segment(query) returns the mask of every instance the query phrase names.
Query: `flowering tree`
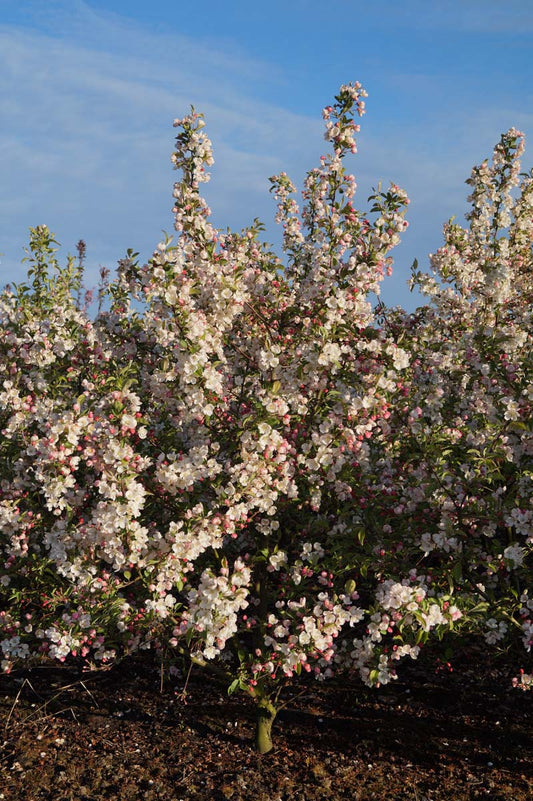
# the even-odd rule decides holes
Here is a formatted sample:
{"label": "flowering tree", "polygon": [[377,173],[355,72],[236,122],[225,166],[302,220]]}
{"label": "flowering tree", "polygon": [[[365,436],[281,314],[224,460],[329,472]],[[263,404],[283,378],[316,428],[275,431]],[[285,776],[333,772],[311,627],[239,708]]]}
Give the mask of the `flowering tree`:
{"label": "flowering tree", "polygon": [[[201,115],[194,112],[175,123],[179,130],[173,161],[182,176],[173,189],[177,242],[165,240],[142,268],[130,252],[107,289],[109,307],[92,322],[75,301],[82,276],[73,260],[62,270],[55,260],[53,238],[44,226],[31,231],[31,285],[4,291],[0,300],[0,367],[2,434],[0,632],[4,671],[26,658],[79,656],[105,662],[141,648],[173,649],[227,676],[230,691],[243,690],[258,703],[257,747],[264,753],[271,748],[271,728],[284,684],[303,672],[324,680],[339,670],[358,672],[369,685],[393,679],[395,663],[404,655],[415,657],[426,635],[477,619],[472,586],[444,580],[457,574],[457,553],[439,540],[451,489],[433,457],[449,434],[449,416],[420,423],[440,347],[431,310],[417,322],[400,312],[376,319],[368,298],[391,268],[390,252],[405,227],[406,196],[396,185],[374,195],[367,216],[354,209],[355,178],[344,167],[345,156],[356,150],[354,113],[363,115],[365,91],[357,84],[344,86],[324,114],[330,152],[306,177],[301,214],[286,174],[270,179],[284,233],[284,262],[259,242],[259,222],[238,234],[215,230],[200,190],[213,159]],[[463,339],[454,336],[450,349],[459,361]],[[475,548],[463,559],[470,569],[479,552]],[[452,562],[435,554],[452,552]]]}
{"label": "flowering tree", "polygon": [[[386,443],[391,501],[382,493],[378,502],[380,520],[385,520],[387,550],[382,568],[386,574],[399,559],[394,543],[413,565],[418,551],[418,566],[430,581],[433,595],[454,596],[471,631],[482,632],[488,645],[505,644],[513,632],[518,632],[528,653],[533,643],[533,603],[531,596],[533,525],[532,487],[533,449],[530,406],[533,398],[532,317],[533,173],[520,175],[520,158],[524,145],[523,134],[511,128],[495,148],[492,166],[487,161],[473,169],[470,179],[472,210],[467,215],[468,229],[450,221],[444,228],[445,245],[430,257],[434,275],[414,271],[413,282],[428,296],[429,304],[410,316],[400,311],[386,315],[391,334],[402,338],[402,344],[411,354],[410,369],[402,375],[404,402],[395,408],[396,433]],[[524,688],[531,686],[531,675],[525,672],[514,682]],[[439,619],[443,610],[433,606],[433,620]]]}
{"label": "flowering tree", "polygon": [[[343,87],[334,106],[325,110],[326,137],[334,152],[307,176],[301,220],[292,194],[295,190],[285,173],[271,180],[278,203],[278,221],[284,225],[285,266],[257,241],[258,225],[239,234],[223,235],[209,224],[209,211],[198,190],[213,159],[201,117],[194,112],[180,122],[174,164],[184,175],[174,190],[178,246],[164,242],[146,268],[124,265],[121,281],[135,297],[144,297],[143,331],[147,334],[139,380],[146,418],[152,422],[147,442],[155,447],[153,478],[146,510],[170,549],[153,573],[152,587],[157,599],[147,603],[163,618],[172,610],[176,623],[171,641],[176,647],[185,638],[196,662],[216,661],[235,672],[232,689],[242,688],[257,701],[259,710],[258,748],[268,751],[275,706],[273,695],[280,683],[303,670],[321,677],[333,674],[340,632],[364,618],[352,578],[354,553],[347,552],[344,544],[352,538],[352,509],[366,449],[377,419],[389,406],[386,375],[405,366],[405,355],[390,338],[376,332],[368,292],[375,291],[389,266],[388,253],[404,226],[405,195],[396,187],[375,197],[373,225],[352,207],[355,179],[344,172],[343,157],[355,149],[353,107],[362,115],[364,91],[357,85]],[[361,669],[368,670],[366,659],[358,654]]]}

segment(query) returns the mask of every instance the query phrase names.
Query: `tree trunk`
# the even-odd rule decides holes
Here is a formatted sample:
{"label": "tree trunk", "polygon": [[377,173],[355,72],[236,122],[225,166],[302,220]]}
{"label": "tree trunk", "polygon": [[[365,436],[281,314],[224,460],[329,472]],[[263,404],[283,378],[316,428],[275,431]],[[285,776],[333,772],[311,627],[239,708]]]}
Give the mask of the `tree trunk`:
{"label": "tree trunk", "polygon": [[257,711],[256,734],[255,739],[256,747],[259,753],[264,754],[268,753],[273,747],[272,739],[271,735],[272,725],[276,716],[276,710],[272,703],[267,699],[260,699],[257,703]]}

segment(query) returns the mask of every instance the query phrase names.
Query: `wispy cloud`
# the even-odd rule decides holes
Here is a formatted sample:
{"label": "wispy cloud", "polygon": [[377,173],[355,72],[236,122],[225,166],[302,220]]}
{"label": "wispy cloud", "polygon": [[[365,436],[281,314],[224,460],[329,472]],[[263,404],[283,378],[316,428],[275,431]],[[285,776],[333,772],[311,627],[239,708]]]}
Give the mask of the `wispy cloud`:
{"label": "wispy cloud", "polygon": [[[221,225],[245,225],[251,218],[250,207],[270,211],[267,176],[291,163],[301,163],[303,132],[319,131],[319,122],[254,99],[235,83],[234,74],[243,72],[249,78],[258,65],[195,46],[193,42],[140,32],[124,21],[95,14],[82,3],[74,3],[81,18],[72,17],[84,29],[84,46],[72,38],[73,22],[68,22],[69,37],[58,39],[46,33],[0,28],[0,114],[5,122],[0,133],[0,164],[4,190],[0,204],[0,248],[3,252],[1,282],[19,279],[23,273],[17,262],[28,226],[46,221],[71,248],[80,236],[87,240],[92,278],[96,275],[98,262],[114,262],[127,246],[136,247],[147,257],[157,242],[162,228],[171,228],[171,186],[174,178],[169,159],[173,143],[172,119],[187,112],[191,101],[208,115],[217,161],[208,195]],[[102,50],[103,34],[109,40],[122,40],[126,29],[130,41],[119,52]],[[171,50],[176,64],[169,79],[168,57]],[[98,39],[98,48],[89,46]]]}
{"label": "wispy cloud", "polygon": [[[0,0],[0,7],[17,7],[10,24],[0,24],[0,166],[3,189],[0,205],[0,283],[23,279],[20,260],[29,225],[47,223],[71,252],[80,236],[87,241],[89,281],[96,281],[99,264],[112,267],[128,246],[140,251],[142,259],[148,258],[163,229],[172,230],[171,190],[174,177],[169,160],[174,134],[172,120],[187,113],[191,102],[206,115],[216,160],[206,192],[216,226],[242,227],[257,216],[269,224],[275,215],[267,176],[285,169],[298,183],[324,150],[319,109],[330,98],[314,85],[327,69],[332,92],[344,81],[369,75],[369,115],[363,119],[359,154],[349,165],[361,186],[356,205],[364,209],[368,191],[380,179],[404,185],[413,200],[408,215],[412,225],[396,252],[398,281],[389,283],[386,295],[388,302],[404,302],[408,267],[415,256],[423,263],[427,253],[439,247],[442,222],[465,211],[466,180],[473,164],[489,156],[500,132],[513,125],[532,131],[531,90],[499,96],[487,107],[471,76],[462,76],[442,62],[424,63],[369,45],[354,52],[333,43],[327,51],[319,26],[314,33],[323,62],[308,65],[303,83],[293,86],[291,103],[286,90],[295,74],[295,66],[277,60],[269,48],[244,47],[244,36],[212,39],[182,34],[179,24],[145,26],[116,14],[100,11],[83,0],[50,0],[46,3]],[[400,5],[390,1],[366,12],[365,25],[375,28],[376,43],[385,13],[390,31],[450,30],[452,7],[470,10],[461,14],[463,29],[482,24],[475,15],[479,2],[427,4],[426,0],[411,0]],[[297,30],[301,19],[323,7],[317,0],[294,0],[287,24]],[[354,0],[339,0],[339,7],[368,7]],[[495,23],[502,6],[489,0],[483,4],[493,10]],[[513,16],[519,13],[518,3],[508,2]],[[271,223],[267,237],[278,237]],[[339,33],[351,42],[349,30]]]}

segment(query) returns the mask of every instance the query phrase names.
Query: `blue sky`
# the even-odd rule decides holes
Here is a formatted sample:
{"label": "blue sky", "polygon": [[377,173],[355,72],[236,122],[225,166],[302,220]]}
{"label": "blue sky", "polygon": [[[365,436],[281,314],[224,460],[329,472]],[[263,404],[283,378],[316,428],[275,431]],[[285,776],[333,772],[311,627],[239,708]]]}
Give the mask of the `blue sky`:
{"label": "blue sky", "polygon": [[[172,185],[176,175],[169,164],[175,136],[172,120],[187,113],[191,104],[205,113],[216,160],[206,191],[216,226],[241,228],[257,216],[267,225],[266,239],[280,244],[267,177],[284,169],[298,184],[325,150],[321,113],[341,84],[358,79],[369,93],[356,156],[348,163],[360,186],[354,205],[364,210],[370,189],[379,182],[395,181],[410,195],[409,228],[401,245],[393,251],[395,270],[382,289],[385,301],[412,309],[421,301],[406,289],[412,260],[427,266],[427,254],[441,246],[443,222],[467,210],[465,181],[472,167],[490,154],[501,133],[513,125],[533,137],[533,4],[525,0],[380,0],[269,0],[265,2],[206,0],[194,3],[177,0],[0,0],[0,285],[24,280],[23,252],[30,226],[46,223],[61,241],[63,259],[81,237],[87,243],[87,283],[96,284],[100,264],[113,269],[128,247],[138,251],[143,261],[149,258],[163,230],[172,231]],[[522,163],[525,169],[533,163],[530,146]]]}

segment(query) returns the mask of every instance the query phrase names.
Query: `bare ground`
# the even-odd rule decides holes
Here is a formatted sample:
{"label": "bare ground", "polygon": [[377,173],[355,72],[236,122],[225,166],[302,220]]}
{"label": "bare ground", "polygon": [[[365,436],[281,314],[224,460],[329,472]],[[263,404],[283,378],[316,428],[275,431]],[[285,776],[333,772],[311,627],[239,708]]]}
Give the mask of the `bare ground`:
{"label": "bare ground", "polygon": [[373,691],[358,685],[312,685],[287,690],[288,704],[274,723],[275,748],[269,755],[259,756],[253,748],[253,707],[241,696],[230,696],[201,672],[193,672],[184,698],[182,680],[164,678],[163,688],[156,660],[148,654],[123,663],[110,670],[83,674],[73,668],[41,667],[0,678],[0,799],[7,801],[181,801],[253,801],[319,801],[389,799],[424,801],[462,801],[485,798],[494,801],[525,801],[533,798],[533,697],[509,686],[515,668],[504,660],[489,663],[479,647],[461,654],[452,673],[432,660],[406,668],[396,683]]}

